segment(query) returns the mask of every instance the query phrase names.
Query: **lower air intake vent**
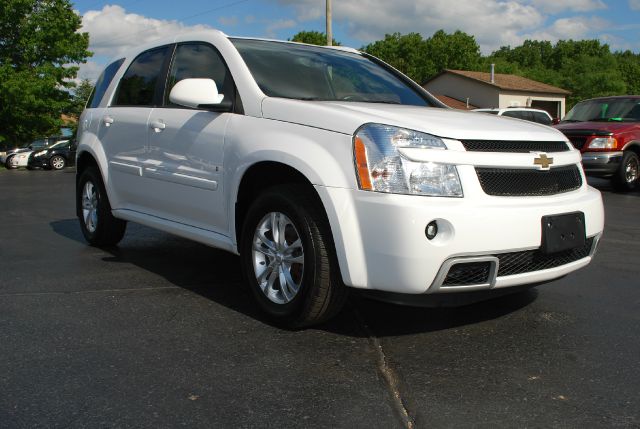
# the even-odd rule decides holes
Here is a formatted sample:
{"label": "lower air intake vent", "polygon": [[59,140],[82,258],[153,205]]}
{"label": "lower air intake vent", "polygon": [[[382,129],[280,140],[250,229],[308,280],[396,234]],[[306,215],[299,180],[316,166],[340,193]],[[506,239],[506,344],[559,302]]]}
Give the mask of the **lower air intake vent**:
{"label": "lower air intake vent", "polygon": [[525,273],[553,268],[574,262],[587,257],[590,253],[593,244],[594,238],[587,238],[585,245],[581,247],[552,254],[546,254],[538,249],[494,255],[499,259],[498,273],[498,277]]}
{"label": "lower air intake vent", "polygon": [[489,282],[489,278],[491,263],[489,262],[473,262],[471,263],[457,263],[450,268],[442,285],[445,286],[461,286],[485,284]]}

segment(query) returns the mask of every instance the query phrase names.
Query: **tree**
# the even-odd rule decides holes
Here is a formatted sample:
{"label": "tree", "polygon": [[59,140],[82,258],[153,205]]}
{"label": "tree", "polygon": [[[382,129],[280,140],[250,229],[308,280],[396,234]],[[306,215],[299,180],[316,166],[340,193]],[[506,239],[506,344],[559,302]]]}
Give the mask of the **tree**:
{"label": "tree", "polygon": [[385,35],[384,39],[370,44],[364,47],[364,51],[382,59],[410,77],[418,83],[422,83],[431,77],[445,69],[476,69],[480,63],[481,59],[480,49],[473,36],[460,31],[448,35],[444,30],[438,30],[432,37],[425,39],[418,33],[411,33],[404,35],[397,33]]}
{"label": "tree", "polygon": [[21,144],[40,136],[57,132],[61,124],[61,113],[68,110],[73,103],[68,90],[76,85],[71,81],[76,77],[78,69],[74,64],[84,63],[91,54],[87,49],[89,41],[88,34],[77,32],[81,26],[81,17],[74,13],[70,0],[3,0],[0,4],[0,84],[0,141],[4,141],[5,146]]}
{"label": "tree", "polygon": [[[94,87],[90,80],[84,78],[78,85],[75,90],[72,96],[72,103],[66,113],[72,117],[78,119],[83,111],[87,101],[89,98]],[[77,121],[74,126],[72,131],[75,133],[77,125]]]}
{"label": "tree", "polygon": [[438,73],[445,69],[474,70],[480,62],[481,58],[480,49],[474,37],[463,32],[459,31],[449,34],[442,30],[438,30],[433,36],[426,40],[426,46],[427,54],[430,60],[434,64],[436,73]]}
{"label": "tree", "polygon": [[427,47],[425,41],[419,33],[411,33],[404,35],[397,33],[386,34],[384,39],[372,43],[362,48],[366,52],[379,58],[388,63],[420,84],[437,71],[434,64],[427,54]]}
{"label": "tree", "polygon": [[[326,33],[317,31],[300,31],[293,36],[290,40],[296,42],[322,46],[325,46],[327,41],[327,37]],[[341,44],[334,39],[332,39],[332,44],[335,46],[340,46]]]}

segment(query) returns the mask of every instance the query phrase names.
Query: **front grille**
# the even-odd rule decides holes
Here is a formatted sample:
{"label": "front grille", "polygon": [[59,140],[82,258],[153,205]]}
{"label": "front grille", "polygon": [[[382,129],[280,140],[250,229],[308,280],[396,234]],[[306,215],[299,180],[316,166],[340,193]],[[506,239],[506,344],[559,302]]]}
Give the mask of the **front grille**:
{"label": "front grille", "polygon": [[582,179],[579,168],[575,165],[571,165],[551,169],[546,171],[527,169],[475,168],[483,190],[486,194],[496,196],[535,196],[552,195],[579,189],[582,185]]}
{"label": "front grille", "polygon": [[593,244],[594,238],[592,237],[587,239],[584,246],[559,252],[552,254],[545,254],[539,249],[494,255],[499,259],[498,277],[525,273],[543,270],[558,267],[587,257],[590,253]]}
{"label": "front grille", "polygon": [[561,152],[569,150],[569,146],[563,141],[504,141],[482,140],[460,140],[467,151],[492,152],[516,152],[520,153],[539,152]]}
{"label": "front grille", "polygon": [[454,265],[450,268],[442,285],[445,286],[458,286],[484,284],[488,283],[491,264],[490,262],[471,262],[469,263],[459,263]]}
{"label": "front grille", "polygon": [[581,150],[584,146],[588,137],[584,136],[567,136],[567,137],[575,148],[579,150]]}

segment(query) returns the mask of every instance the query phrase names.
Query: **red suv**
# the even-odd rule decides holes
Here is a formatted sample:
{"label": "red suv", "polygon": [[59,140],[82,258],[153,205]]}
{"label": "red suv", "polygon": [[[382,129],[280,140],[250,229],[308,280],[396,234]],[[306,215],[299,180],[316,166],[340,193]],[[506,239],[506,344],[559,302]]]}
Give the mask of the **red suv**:
{"label": "red suv", "polygon": [[619,190],[628,191],[635,189],[638,185],[639,175],[640,135],[640,96],[617,96],[589,99],[576,104],[556,127],[566,135],[571,142],[582,154],[582,160],[585,172],[589,175],[611,178],[615,187]]}

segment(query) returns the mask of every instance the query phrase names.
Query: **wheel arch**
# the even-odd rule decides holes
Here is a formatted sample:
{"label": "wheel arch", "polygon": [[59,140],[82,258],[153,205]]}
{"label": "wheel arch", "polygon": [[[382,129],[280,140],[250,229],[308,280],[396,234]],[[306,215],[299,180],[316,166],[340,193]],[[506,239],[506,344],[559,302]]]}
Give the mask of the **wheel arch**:
{"label": "wheel arch", "polygon": [[276,161],[259,161],[248,167],[244,172],[239,182],[235,196],[234,203],[231,207],[233,213],[230,218],[234,222],[232,230],[237,248],[239,248],[239,244],[242,227],[248,209],[254,197],[264,190],[271,187],[283,184],[299,184],[308,186],[314,197],[323,207],[325,218],[327,215],[326,210],[320,197],[313,186],[312,181],[300,171],[288,164]]}
{"label": "wheel arch", "polygon": [[640,158],[640,141],[635,140],[628,143],[623,147],[623,151],[627,151],[629,150],[635,152]]}

